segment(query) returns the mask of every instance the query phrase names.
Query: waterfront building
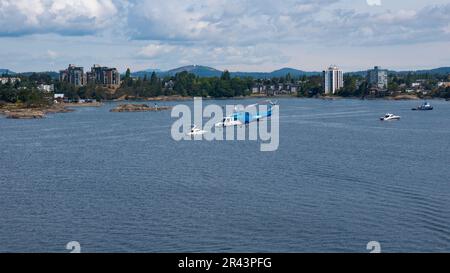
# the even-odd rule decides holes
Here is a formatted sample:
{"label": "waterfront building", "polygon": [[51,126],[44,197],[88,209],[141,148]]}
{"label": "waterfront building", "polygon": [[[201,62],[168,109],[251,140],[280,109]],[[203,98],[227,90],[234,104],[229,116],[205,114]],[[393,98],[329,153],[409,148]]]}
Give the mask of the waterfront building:
{"label": "waterfront building", "polygon": [[87,73],[87,82],[90,83],[98,85],[102,85],[115,87],[120,86],[120,74],[116,68],[103,67],[99,65],[94,65],[91,69],[91,71]]}
{"label": "waterfront building", "polygon": [[251,89],[252,94],[276,95],[289,94],[295,94],[297,93],[299,89],[299,85],[294,83],[281,83],[273,84],[255,83]]}
{"label": "waterfront building", "polygon": [[84,73],[84,68],[73,65],[69,65],[67,69],[60,71],[60,82],[66,82],[72,84],[76,86],[84,86],[88,84],[102,85],[110,87],[119,87],[121,82],[120,79],[120,74],[116,68],[103,67],[99,65],[95,65],[92,67],[90,72]]}
{"label": "waterfront building", "polygon": [[337,67],[338,66],[332,65],[327,70],[323,71],[324,86],[324,90],[325,94],[336,94],[340,89],[344,87],[343,73],[344,72]]}
{"label": "waterfront building", "polygon": [[84,68],[82,67],[78,67],[74,65],[70,64],[68,68],[60,71],[60,81],[62,82],[66,82],[72,84],[76,86],[84,86],[86,83],[86,76],[84,73]]}
{"label": "waterfront building", "polygon": [[379,69],[381,68],[375,65],[374,69],[368,70],[367,74],[367,78],[369,85],[369,87],[374,88],[381,90],[386,90],[388,87],[388,71],[383,69]]}

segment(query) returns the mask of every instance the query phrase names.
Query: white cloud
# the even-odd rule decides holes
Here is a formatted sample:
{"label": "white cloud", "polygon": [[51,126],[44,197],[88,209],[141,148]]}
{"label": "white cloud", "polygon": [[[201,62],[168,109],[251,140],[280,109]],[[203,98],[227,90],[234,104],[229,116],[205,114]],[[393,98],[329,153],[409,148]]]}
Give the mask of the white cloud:
{"label": "white cloud", "polygon": [[[113,32],[122,39],[150,40],[165,43],[169,41],[187,44],[242,47],[262,43],[309,43],[373,44],[375,39],[377,43],[387,44],[410,43],[433,40],[440,41],[449,39],[447,29],[449,23],[450,4],[432,5],[419,9],[411,5],[409,9],[392,10],[381,7],[367,11],[353,9],[343,5],[345,0],[286,0],[281,2],[264,0],[129,0],[0,0],[0,36],[16,36],[39,33],[55,33],[63,35],[78,35],[95,34],[99,32]],[[360,34],[365,39],[358,39]]]}
{"label": "white cloud", "polygon": [[[298,52],[304,49],[322,47],[325,52],[336,48],[375,47],[450,42],[450,4],[444,0],[413,0],[406,6],[393,1],[383,1],[383,6],[369,7],[365,0],[285,0],[281,1],[263,0],[76,0],[0,0],[0,40],[0,49],[9,50],[4,43],[7,38],[17,40],[17,52],[31,50],[20,41],[29,37],[40,38],[37,34],[48,35],[52,40],[38,50],[44,57],[78,63],[76,55],[89,62],[105,52],[103,58],[108,60],[109,56],[123,54],[122,58],[142,64],[146,61],[168,68],[181,64],[193,63],[211,65],[256,67],[284,65],[288,60],[296,59]],[[71,49],[71,55],[65,53],[60,44],[73,38],[76,42]],[[46,52],[48,48],[59,50]],[[121,49],[116,50],[113,45]]]}
{"label": "white cloud", "polygon": [[161,56],[168,54],[170,54],[175,50],[178,48],[175,46],[170,45],[166,44],[157,43],[155,44],[150,44],[144,47],[139,51],[138,56],[145,58],[152,59],[156,57]]}
{"label": "white cloud", "polygon": [[152,62],[159,63],[169,63],[173,66],[189,64],[201,64],[213,66],[223,66],[240,64],[241,65],[258,65],[268,63],[282,64],[290,59],[277,49],[269,45],[247,46],[225,46],[203,45],[190,45],[153,43],[141,48],[135,57],[139,59],[145,59]]}
{"label": "white cloud", "polygon": [[379,14],[374,17],[375,21],[386,24],[390,24],[399,23],[416,19],[417,13],[416,11],[412,10],[400,10],[395,12],[389,11]]}
{"label": "white cloud", "polygon": [[371,6],[380,6],[382,5],[381,0],[366,0],[368,5]]}
{"label": "white cloud", "polygon": [[188,0],[184,1],[172,0],[146,0],[134,1],[133,7],[129,10],[128,23],[131,37],[135,39],[167,41],[175,41],[183,43],[206,44],[212,44],[216,46],[245,46],[263,43],[301,43],[340,44],[354,45],[411,43],[427,41],[440,41],[450,39],[445,31],[449,21],[450,4],[431,6],[419,9],[400,9],[394,10],[379,8],[368,11],[354,10],[339,3],[344,0],[288,0],[280,2],[265,0],[224,1],[216,0]]}
{"label": "white cloud", "polygon": [[18,36],[26,34],[43,33],[58,33],[64,35],[81,35],[93,33],[114,23],[114,18],[118,13],[118,9],[112,0],[0,0],[0,34],[5,35]]}
{"label": "white cloud", "polygon": [[47,50],[47,54],[46,54],[48,58],[53,60],[59,57],[61,55],[57,52],[52,50]]}

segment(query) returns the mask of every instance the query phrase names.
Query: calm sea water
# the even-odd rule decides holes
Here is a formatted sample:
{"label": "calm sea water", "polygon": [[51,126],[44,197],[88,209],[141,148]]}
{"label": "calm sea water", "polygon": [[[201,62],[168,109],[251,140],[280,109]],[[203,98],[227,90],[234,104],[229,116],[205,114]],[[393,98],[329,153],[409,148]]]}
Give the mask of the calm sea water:
{"label": "calm sea water", "polygon": [[[187,141],[175,142],[170,136],[170,127],[175,120],[170,118],[170,112],[148,113],[110,113],[113,102],[100,108],[81,108],[72,113],[51,115],[45,120],[10,120],[0,117],[0,252],[68,252],[64,246],[70,241],[79,241],[83,252],[368,252],[365,247],[369,241],[379,241],[384,252],[449,252],[450,245],[450,102],[434,101],[435,111],[415,112],[409,110],[421,102],[368,101],[352,100],[327,101],[308,99],[282,99],[280,103],[280,148],[272,153],[259,152],[259,142],[248,141],[198,142]],[[381,122],[377,119],[388,111],[403,116],[400,122]],[[206,101],[220,104],[251,103],[255,100],[240,101]]]}

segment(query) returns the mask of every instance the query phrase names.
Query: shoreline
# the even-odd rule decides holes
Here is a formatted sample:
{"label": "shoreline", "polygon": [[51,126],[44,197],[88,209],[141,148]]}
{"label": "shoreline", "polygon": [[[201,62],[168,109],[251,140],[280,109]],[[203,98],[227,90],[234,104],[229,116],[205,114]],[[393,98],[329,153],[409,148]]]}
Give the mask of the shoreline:
{"label": "shoreline", "polygon": [[[413,95],[403,94],[403,95],[380,97],[353,97],[331,96],[300,97],[291,95],[269,96],[260,95],[256,95],[232,97],[202,97],[203,100],[234,100],[257,99],[275,100],[280,99],[310,99],[333,100],[351,99],[362,100],[385,100],[389,101],[412,100],[447,100],[444,98],[435,98],[429,97],[421,98],[417,96]],[[143,102],[148,101],[155,102],[186,101],[193,100],[195,97],[167,96],[161,96],[163,97],[147,98],[123,99],[108,100],[104,102]]]}
{"label": "shoreline", "polygon": [[63,107],[99,107],[103,106],[103,103],[101,102],[93,102],[91,103],[60,103],[57,105],[61,105]]}
{"label": "shoreline", "polygon": [[110,112],[118,113],[123,112],[152,112],[163,111],[172,109],[172,107],[166,106],[151,107],[146,104],[119,104],[118,106],[110,110]]}
{"label": "shoreline", "polygon": [[[47,114],[75,112],[72,108],[85,107],[100,107],[104,106],[104,103],[113,102],[123,103],[128,102],[143,102],[147,101],[152,102],[172,102],[191,101],[195,97],[165,96],[160,97],[142,99],[106,100],[104,102],[84,103],[61,103],[40,107],[28,107],[24,105],[8,103],[0,106],[0,115],[4,115],[6,118],[15,119],[40,119],[45,118]],[[343,100],[347,99],[352,100],[373,100],[396,101],[416,101],[420,100],[437,101],[448,101],[448,99],[442,98],[433,98],[431,97],[423,98],[413,95],[406,95],[382,97],[351,97],[329,96],[301,97],[288,95],[274,96],[263,96],[261,95],[219,98],[214,98],[210,97],[202,98],[204,100],[235,100],[258,99],[268,100],[287,99],[314,99],[334,101],[335,100]],[[152,106],[147,108],[139,111],[155,111]],[[125,109],[124,112],[137,112],[137,109]],[[163,106],[159,106],[160,110],[168,110]]]}
{"label": "shoreline", "polygon": [[47,114],[62,113],[67,113],[75,111],[59,105],[57,106],[54,105],[45,107],[26,107],[22,105],[10,104],[0,108],[0,114],[5,115],[9,119],[40,119],[45,118]]}
{"label": "shoreline", "polygon": [[44,118],[49,114],[74,112],[75,110],[70,108],[79,107],[101,107],[104,103],[91,103],[87,104],[71,103],[63,103],[55,104],[47,106],[33,107],[28,107],[24,105],[18,104],[14,104],[10,103],[4,105],[0,107],[0,115],[4,115],[7,119],[40,119]]}

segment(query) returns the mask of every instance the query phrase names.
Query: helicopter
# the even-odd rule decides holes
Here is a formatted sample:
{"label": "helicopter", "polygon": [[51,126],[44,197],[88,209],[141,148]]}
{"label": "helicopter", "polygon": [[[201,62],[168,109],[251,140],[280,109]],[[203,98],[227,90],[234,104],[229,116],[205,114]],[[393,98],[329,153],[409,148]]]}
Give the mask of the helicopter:
{"label": "helicopter", "polygon": [[244,108],[248,109],[252,107],[256,107],[262,104],[269,104],[268,110],[266,111],[259,112],[258,109],[255,115],[253,115],[249,112],[245,111],[239,111],[236,106],[233,114],[229,116],[223,118],[221,122],[215,124],[215,127],[227,127],[240,126],[248,124],[252,122],[258,122],[262,119],[267,118],[272,116],[272,107],[278,104],[277,102],[273,102],[269,100],[266,101],[250,105]]}

